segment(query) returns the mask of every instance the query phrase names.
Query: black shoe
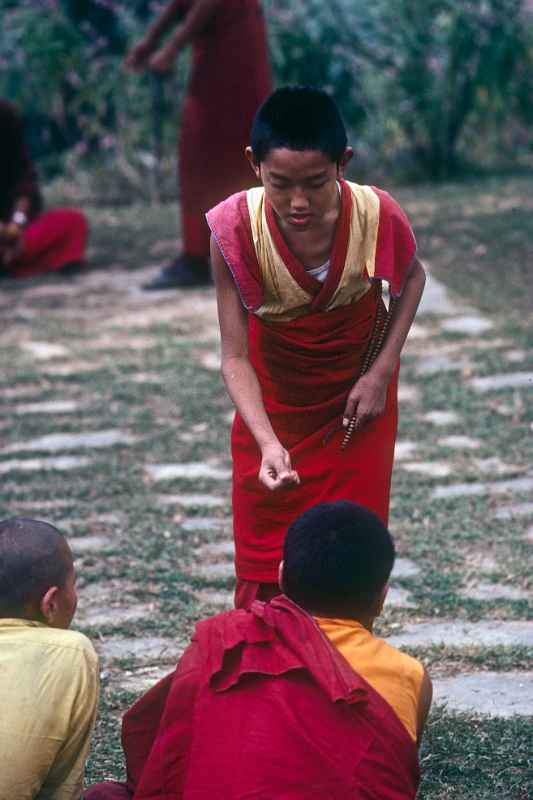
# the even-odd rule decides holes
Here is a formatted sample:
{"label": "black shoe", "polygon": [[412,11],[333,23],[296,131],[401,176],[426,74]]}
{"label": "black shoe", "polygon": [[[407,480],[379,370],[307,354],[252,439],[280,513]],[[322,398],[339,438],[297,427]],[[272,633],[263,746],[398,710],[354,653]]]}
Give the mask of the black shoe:
{"label": "black shoe", "polygon": [[145,290],[163,290],[179,288],[191,288],[210,285],[211,281],[209,270],[209,263],[207,259],[192,256],[182,255],[175,260],[172,264],[165,268],[153,279],[141,287]]}

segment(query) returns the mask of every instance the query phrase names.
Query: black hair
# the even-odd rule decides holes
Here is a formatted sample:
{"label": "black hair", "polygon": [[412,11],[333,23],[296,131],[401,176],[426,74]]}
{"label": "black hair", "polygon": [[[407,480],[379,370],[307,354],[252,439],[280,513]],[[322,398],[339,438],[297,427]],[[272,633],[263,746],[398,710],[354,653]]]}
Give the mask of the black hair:
{"label": "black hair", "polygon": [[30,603],[39,601],[50,587],[55,586],[63,588],[72,562],[65,539],[56,528],[46,522],[24,518],[14,518],[0,521],[0,617],[19,617]]}
{"label": "black hair", "polygon": [[394,563],[395,551],[391,535],[387,528],[373,512],[353,502],[342,500],[319,504],[303,513],[288,529],[284,545],[283,586],[288,597],[309,611],[330,616],[343,615],[350,611],[368,611],[388,580]]}
{"label": "black hair", "polygon": [[325,92],[317,88],[297,86],[289,86],[278,89],[266,99],[257,112],[253,122],[251,134],[251,145],[255,161],[259,163],[265,160],[271,150],[277,148],[286,148],[294,150],[317,150],[327,155],[332,162],[339,163],[345,151],[347,144],[346,130],[339,112],[332,98]]}

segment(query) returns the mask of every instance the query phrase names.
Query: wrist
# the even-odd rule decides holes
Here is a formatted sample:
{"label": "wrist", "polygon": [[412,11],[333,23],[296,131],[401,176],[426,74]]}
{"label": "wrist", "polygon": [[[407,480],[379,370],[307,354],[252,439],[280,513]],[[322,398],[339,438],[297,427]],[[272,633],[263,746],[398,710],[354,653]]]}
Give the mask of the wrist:
{"label": "wrist", "polygon": [[22,229],[27,225],[28,219],[27,214],[23,211],[17,208],[12,215],[11,219],[11,223]]}

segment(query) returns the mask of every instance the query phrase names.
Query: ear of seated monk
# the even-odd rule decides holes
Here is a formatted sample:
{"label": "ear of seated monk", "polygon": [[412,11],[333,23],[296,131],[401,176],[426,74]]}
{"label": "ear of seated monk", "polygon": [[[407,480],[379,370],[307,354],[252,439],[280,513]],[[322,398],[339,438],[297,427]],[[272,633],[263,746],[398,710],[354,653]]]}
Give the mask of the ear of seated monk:
{"label": "ear of seated monk", "polygon": [[235,610],[200,622],[175,672],[163,679],[125,714],[122,733],[128,777],[127,784],[103,783],[87,791],[86,800],[113,800],[119,798],[181,800],[238,800],[242,798],[304,800],[412,800],[416,794],[419,773],[416,738],[420,736],[430,700],[430,684],[421,666],[375,639],[371,632],[373,619],[379,608],[394,560],[394,550],[390,534],[374,514],[354,504],[342,501],[320,505],[305,513],[288,531],[284,548],[283,584],[286,592],[267,603],[255,601],[249,610]]}
{"label": "ear of seated monk", "polygon": [[77,605],[76,578],[71,551],[66,541],[56,528],[44,522],[21,518],[0,521],[0,800],[77,800],[81,797],[85,764],[97,708],[99,680],[97,656],[90,641],[80,633],[68,630]]}

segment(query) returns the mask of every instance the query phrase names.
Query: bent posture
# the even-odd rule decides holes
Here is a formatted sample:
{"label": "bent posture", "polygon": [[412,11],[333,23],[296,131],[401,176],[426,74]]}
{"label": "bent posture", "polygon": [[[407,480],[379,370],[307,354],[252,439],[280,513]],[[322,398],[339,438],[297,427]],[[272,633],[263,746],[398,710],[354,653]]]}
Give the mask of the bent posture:
{"label": "bent posture", "polygon": [[[426,280],[410,225],[398,204],[384,190],[345,181],[342,173],[352,154],[341,118],[332,100],[320,90],[292,87],[277,90],[257,112],[247,157],[264,186],[231,196],[206,215],[212,231],[212,265],[216,285],[222,342],[222,372],[237,411],[232,431],[234,529],[237,579],[236,605],[246,606],[256,597],[266,599],[275,593],[284,532],[297,516],[316,502],[347,497],[373,510],[386,524],[397,422],[397,385],[400,353],[416,311]],[[368,372],[359,376],[374,334],[377,312],[384,313],[380,288],[384,280],[397,300],[384,344]],[[359,425],[346,449],[341,449],[343,430],[355,413]]]}
{"label": "bent posture", "polygon": [[17,518],[0,522],[0,800],[80,800],[84,771],[98,700],[99,675],[97,657],[89,640],[80,633],[67,630],[75,612],[77,600],[72,554],[65,540],[55,528],[46,523],[29,519]]}
{"label": "bent posture", "polygon": [[63,208],[44,211],[35,169],[24,143],[21,118],[14,106],[0,99],[0,277],[19,278],[29,278],[56,271],[71,271],[78,268],[83,262],[87,237],[87,221],[79,209]]}
{"label": "bent posture", "polygon": [[372,636],[372,624],[383,603],[394,558],[391,534],[374,514],[354,504],[344,501],[320,505],[307,511],[287,532],[281,579],[286,593],[266,604],[256,600],[250,610],[238,609],[201,622],[175,672],[160,682],[125,714],[122,730],[128,776],[127,784],[104,783],[89,790],[85,800],[188,800],[239,800],[243,798],[298,800],[414,800],[419,776],[416,742],[420,740],[431,700],[431,684],[421,664]]}

